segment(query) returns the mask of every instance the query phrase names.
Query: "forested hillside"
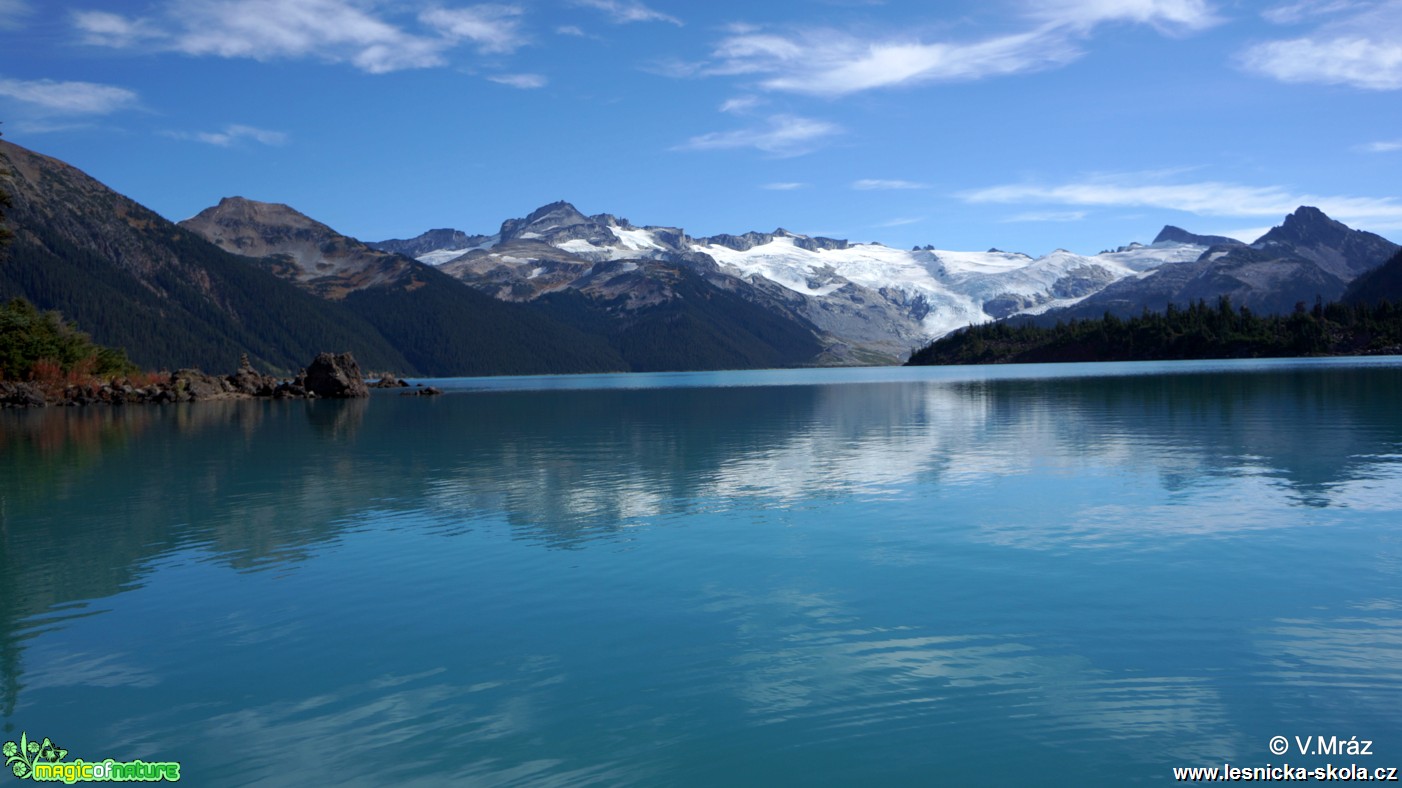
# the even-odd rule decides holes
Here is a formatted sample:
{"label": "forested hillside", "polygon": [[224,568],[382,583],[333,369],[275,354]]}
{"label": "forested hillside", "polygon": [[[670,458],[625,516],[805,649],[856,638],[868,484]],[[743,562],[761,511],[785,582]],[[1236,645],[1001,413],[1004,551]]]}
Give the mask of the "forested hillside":
{"label": "forested hillside", "polygon": [[1402,352],[1402,310],[1385,301],[1372,305],[1317,302],[1312,309],[1301,303],[1290,315],[1259,315],[1222,297],[1214,307],[1200,301],[1184,309],[1171,305],[1167,311],[1123,319],[1109,313],[1098,319],[1069,321],[1046,327],[1006,321],[973,326],[944,337],[913,354],[907,365],[1067,362],[1308,356]]}

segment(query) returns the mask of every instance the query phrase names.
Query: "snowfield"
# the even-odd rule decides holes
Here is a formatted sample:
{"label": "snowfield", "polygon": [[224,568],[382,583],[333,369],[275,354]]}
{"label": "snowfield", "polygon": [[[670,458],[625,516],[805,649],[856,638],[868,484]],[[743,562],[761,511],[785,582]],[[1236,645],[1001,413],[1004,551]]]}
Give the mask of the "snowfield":
{"label": "snowfield", "polygon": [[[743,251],[716,244],[693,244],[691,250],[707,254],[740,278],[762,277],[796,292],[819,298],[834,295],[847,281],[883,293],[899,293],[903,302],[923,301],[931,310],[920,322],[931,339],[967,325],[996,319],[984,307],[997,298],[1016,298],[1022,305],[1014,312],[1032,314],[1076,303],[1111,282],[1143,274],[1165,263],[1195,260],[1206,248],[1189,244],[1134,245],[1118,251],[1084,257],[1061,249],[1039,258],[1001,251],[971,252],[921,249],[908,252],[878,244],[854,244],[845,249],[805,249],[797,245],[793,236],[782,236]],[[1077,280],[1095,283],[1090,291],[1059,296],[1058,286],[1070,287]]]}
{"label": "snowfield", "polygon": [[[673,228],[636,227],[607,215],[586,217],[564,203],[551,206],[505,243],[500,233],[472,249],[434,250],[417,258],[422,262],[441,266],[474,251],[484,251],[493,260],[521,269],[523,277],[533,280],[560,265],[535,260],[529,250],[532,244],[548,244],[578,263],[658,260],[686,252],[706,254],[726,273],[755,286],[776,285],[804,297],[801,313],[837,339],[868,347],[904,348],[913,340],[928,341],[962,327],[1016,314],[1035,314],[1076,303],[1118,280],[1147,276],[1164,264],[1195,260],[1207,250],[1205,246],[1169,241],[1149,245],[1135,244],[1088,257],[1060,249],[1039,257],[996,250],[976,252],[923,248],[903,250],[876,243],[850,245],[825,239],[819,244],[782,231],[756,237],[763,242],[741,251],[703,238],[676,244],[681,232]],[[569,276],[587,276],[590,269]]]}

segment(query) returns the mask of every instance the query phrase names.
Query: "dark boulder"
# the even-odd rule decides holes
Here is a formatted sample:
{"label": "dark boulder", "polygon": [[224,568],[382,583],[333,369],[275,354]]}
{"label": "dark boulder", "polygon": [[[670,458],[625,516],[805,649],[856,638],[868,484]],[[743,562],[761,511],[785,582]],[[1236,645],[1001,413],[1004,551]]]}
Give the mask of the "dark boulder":
{"label": "dark boulder", "polygon": [[226,380],[203,372],[197,369],[179,369],[171,375],[170,385],[177,401],[200,401],[233,398],[237,396],[231,384]]}
{"label": "dark boulder", "polygon": [[322,398],[353,398],[366,397],[370,394],[358,364],[350,353],[333,354],[328,352],[323,352],[306,368],[304,389],[308,392]]}
{"label": "dark boulder", "polygon": [[43,407],[47,404],[43,392],[39,386],[33,383],[0,381],[0,407],[28,408],[35,407]]}

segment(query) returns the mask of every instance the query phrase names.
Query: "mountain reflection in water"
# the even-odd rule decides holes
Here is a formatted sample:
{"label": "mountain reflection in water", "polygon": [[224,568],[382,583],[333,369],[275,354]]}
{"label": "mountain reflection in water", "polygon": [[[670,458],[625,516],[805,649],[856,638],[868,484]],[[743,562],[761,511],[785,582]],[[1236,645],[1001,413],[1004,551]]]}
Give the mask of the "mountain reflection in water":
{"label": "mountain reflection in water", "polygon": [[[1267,759],[1260,733],[1320,733],[1306,724],[1370,724],[1374,739],[1402,728],[1402,593],[1393,523],[1402,509],[1402,365],[1377,361],[1128,365],[982,370],[807,371],[601,378],[440,381],[446,396],[343,402],[243,402],[0,413],[0,713],[9,729],[52,736],[76,755],[185,758],[187,774],[241,768],[212,782],[287,781],[358,747],[394,762],[392,740],[422,739],[426,753],[409,777],[503,784],[790,779],[795,768],[837,783],[871,774],[1027,777],[1051,762],[1073,770],[1119,758],[1130,771],[1106,772],[1106,784],[1165,776],[1159,767]],[[1009,736],[1021,743],[985,776],[978,761]],[[135,645],[158,618],[174,633],[155,651]],[[263,752],[261,765],[242,767],[230,752]],[[366,765],[365,782],[406,775]]]}

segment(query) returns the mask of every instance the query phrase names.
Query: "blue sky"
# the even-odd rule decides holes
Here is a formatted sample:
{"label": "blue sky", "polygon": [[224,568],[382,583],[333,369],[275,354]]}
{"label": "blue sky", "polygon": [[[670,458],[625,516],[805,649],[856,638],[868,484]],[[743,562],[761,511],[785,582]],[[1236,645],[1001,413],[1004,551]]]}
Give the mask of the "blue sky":
{"label": "blue sky", "polygon": [[995,0],[941,3],[862,0],[680,3],[673,0],[535,0],[481,4],[435,0],[0,0],[0,119],[7,139],[71,163],[172,219],[186,218],[229,194],[284,203],[366,241],[409,236],[437,226],[482,233],[556,198],[643,224],[679,225],[696,235],[784,228],[891,245],[1046,252],[1058,246],[1085,253],[1152,237],[1163,224],[1253,238],[1299,204],[1314,204],[1348,224],[1402,241],[1402,2],[1370,0]]}

